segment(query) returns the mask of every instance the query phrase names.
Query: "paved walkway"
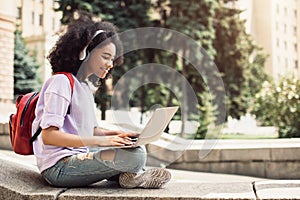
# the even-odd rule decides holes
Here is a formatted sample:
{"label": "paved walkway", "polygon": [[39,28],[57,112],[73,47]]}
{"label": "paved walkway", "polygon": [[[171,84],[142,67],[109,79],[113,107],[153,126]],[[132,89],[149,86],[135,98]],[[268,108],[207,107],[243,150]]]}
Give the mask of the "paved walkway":
{"label": "paved walkway", "polygon": [[180,170],[170,170],[172,174],[172,180],[165,188],[156,190],[134,189],[121,189],[117,184],[110,182],[100,182],[91,186],[83,188],[76,188],[72,189],[51,187],[44,182],[37,170],[34,156],[23,156],[17,155],[10,151],[0,150],[0,166],[1,170],[0,177],[0,199],[84,199],[168,199],[300,199],[300,180],[269,180],[255,177],[232,175],[195,172]]}

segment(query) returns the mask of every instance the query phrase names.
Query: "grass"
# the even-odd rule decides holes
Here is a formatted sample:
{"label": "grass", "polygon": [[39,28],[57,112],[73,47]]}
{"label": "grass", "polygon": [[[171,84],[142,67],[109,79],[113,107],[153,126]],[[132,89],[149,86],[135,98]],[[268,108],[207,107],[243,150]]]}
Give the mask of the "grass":
{"label": "grass", "polygon": [[[237,134],[210,134],[205,137],[205,139],[242,139],[246,140],[255,139],[278,139],[278,136],[276,135],[255,135]],[[191,134],[187,134],[183,136],[183,138],[188,139],[194,139],[193,136],[195,135]]]}
{"label": "grass", "polygon": [[278,137],[279,136],[265,135],[253,135],[231,134],[224,134],[222,135],[221,135],[220,139],[277,139]]}

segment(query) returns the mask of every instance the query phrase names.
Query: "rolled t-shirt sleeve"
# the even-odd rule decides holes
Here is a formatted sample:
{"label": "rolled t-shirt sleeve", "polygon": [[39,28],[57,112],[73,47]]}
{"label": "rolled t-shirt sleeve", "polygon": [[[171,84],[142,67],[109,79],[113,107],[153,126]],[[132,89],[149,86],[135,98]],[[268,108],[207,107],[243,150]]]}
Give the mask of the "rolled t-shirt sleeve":
{"label": "rolled t-shirt sleeve", "polygon": [[[40,125],[42,129],[49,128],[47,127],[54,126],[60,128],[63,126],[65,118],[68,108],[70,104],[71,94],[71,90],[69,80],[65,77],[57,77],[56,79],[52,81],[52,82],[45,91],[44,96],[44,109],[43,114]],[[64,76],[66,75],[61,75]]]}
{"label": "rolled t-shirt sleeve", "polygon": [[63,125],[65,116],[69,105],[69,101],[63,97],[57,94],[53,93],[46,93],[45,96],[44,101],[45,99],[45,105],[43,115],[41,122],[41,126],[43,129],[47,128],[51,126],[55,126],[59,128],[61,128]]}

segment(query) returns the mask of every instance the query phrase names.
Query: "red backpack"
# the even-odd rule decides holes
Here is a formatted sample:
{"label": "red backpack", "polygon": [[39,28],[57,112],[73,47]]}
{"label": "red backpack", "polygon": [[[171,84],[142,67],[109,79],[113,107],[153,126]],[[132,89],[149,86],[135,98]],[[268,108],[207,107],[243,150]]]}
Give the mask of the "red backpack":
{"label": "red backpack", "polygon": [[[11,114],[9,118],[9,127],[11,144],[13,149],[15,153],[23,155],[33,155],[33,148],[32,143],[38,136],[42,132],[41,126],[32,137],[32,123],[35,118],[35,110],[37,101],[39,97],[39,92],[32,92],[27,94],[18,96],[16,103],[17,112],[15,114]],[[67,72],[58,72],[54,74],[63,74],[67,76],[70,82],[71,87],[71,91],[73,92],[74,84],[74,79],[71,73]],[[69,114],[70,107],[69,106],[68,113]]]}

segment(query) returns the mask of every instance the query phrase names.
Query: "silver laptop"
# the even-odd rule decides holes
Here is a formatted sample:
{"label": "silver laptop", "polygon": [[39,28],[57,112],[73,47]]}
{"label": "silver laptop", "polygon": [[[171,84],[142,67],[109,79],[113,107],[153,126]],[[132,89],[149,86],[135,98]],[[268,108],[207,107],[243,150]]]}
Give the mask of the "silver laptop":
{"label": "silver laptop", "polygon": [[169,107],[157,108],[153,113],[151,117],[144,128],[141,132],[134,145],[128,146],[111,146],[114,148],[131,148],[147,144],[157,140],[160,138],[164,131],[167,126],[178,109],[180,107],[176,106],[174,107]]}

